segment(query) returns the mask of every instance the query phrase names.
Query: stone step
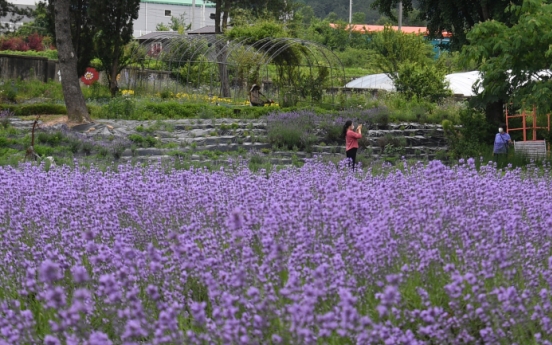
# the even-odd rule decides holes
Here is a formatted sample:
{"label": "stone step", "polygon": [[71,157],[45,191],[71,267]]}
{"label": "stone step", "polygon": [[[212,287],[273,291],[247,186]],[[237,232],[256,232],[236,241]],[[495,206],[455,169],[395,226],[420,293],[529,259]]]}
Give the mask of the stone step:
{"label": "stone step", "polygon": [[203,137],[187,138],[167,139],[162,141],[187,143],[185,144],[191,145],[193,144],[202,146],[207,145],[230,144],[251,143],[255,142],[259,142],[266,139],[262,136],[247,136],[243,137],[235,136],[213,136],[211,137]]}
{"label": "stone step", "polygon": [[153,156],[161,155],[165,154],[169,152],[179,151],[184,152],[211,151],[230,152],[234,151],[238,151],[242,149],[248,152],[251,151],[259,151],[263,149],[270,149],[271,145],[263,143],[245,143],[241,144],[233,144],[211,145],[205,145],[193,147],[192,146],[180,147],[176,149],[147,148],[136,148],[134,152],[130,149],[126,149],[121,155],[126,157],[131,156]]}

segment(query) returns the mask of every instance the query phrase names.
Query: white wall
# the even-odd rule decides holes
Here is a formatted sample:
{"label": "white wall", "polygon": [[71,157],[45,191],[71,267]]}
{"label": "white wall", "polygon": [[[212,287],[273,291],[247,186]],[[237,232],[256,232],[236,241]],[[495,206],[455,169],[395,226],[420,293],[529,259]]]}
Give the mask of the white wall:
{"label": "white wall", "polygon": [[[139,12],[138,19],[134,21],[134,36],[137,37],[150,32],[155,31],[156,26],[160,23],[169,24],[172,16],[179,18],[181,14],[185,14],[184,20],[186,24],[190,24],[193,16],[193,21],[191,30],[195,30],[208,25],[214,25],[214,20],[210,19],[209,17],[211,13],[215,13],[215,7],[205,7],[205,9],[198,5],[193,9],[192,6],[176,5],[170,5],[151,3],[141,3]],[[171,16],[165,16],[165,10],[171,11]],[[192,16],[192,10],[194,14]]]}

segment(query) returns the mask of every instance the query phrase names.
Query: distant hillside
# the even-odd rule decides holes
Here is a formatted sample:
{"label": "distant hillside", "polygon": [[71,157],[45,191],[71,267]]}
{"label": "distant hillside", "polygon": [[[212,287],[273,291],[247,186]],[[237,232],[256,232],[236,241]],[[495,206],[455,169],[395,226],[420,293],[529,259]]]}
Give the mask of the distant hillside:
{"label": "distant hillside", "polygon": [[[347,21],[349,17],[349,0],[298,0],[297,2],[310,6],[313,8],[315,16],[321,18],[326,18],[330,12],[335,12],[340,19]],[[369,7],[375,0],[353,0],[353,13],[358,12],[363,12],[366,16],[366,24],[374,24],[381,16],[377,10],[373,10]]]}

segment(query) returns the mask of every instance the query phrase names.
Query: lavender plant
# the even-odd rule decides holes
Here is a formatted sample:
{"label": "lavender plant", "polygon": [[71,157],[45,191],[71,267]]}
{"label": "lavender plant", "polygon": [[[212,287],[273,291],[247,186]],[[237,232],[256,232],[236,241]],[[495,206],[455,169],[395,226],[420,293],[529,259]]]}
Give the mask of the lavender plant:
{"label": "lavender plant", "polygon": [[1,193],[0,228],[0,344],[450,344],[550,344],[552,340],[551,308],[552,270],[552,168],[498,171],[491,163],[476,169],[473,158],[450,168],[437,161],[372,175],[369,169],[355,172],[312,159],[300,169],[284,169],[267,175],[251,173],[245,164],[236,166],[237,171],[172,170],[156,165],[145,168],[120,165],[116,171],[57,167],[45,172],[41,166],[0,167]]}
{"label": "lavender plant", "polygon": [[7,109],[5,110],[0,111],[0,126],[1,126],[5,129],[7,129],[8,128],[10,124],[10,120],[9,119],[14,116],[14,113],[11,111]]}

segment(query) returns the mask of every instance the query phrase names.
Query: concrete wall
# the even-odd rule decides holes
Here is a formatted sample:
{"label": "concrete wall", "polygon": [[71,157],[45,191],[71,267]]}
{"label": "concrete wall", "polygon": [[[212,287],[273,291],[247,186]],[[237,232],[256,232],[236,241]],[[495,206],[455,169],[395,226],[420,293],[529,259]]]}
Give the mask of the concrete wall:
{"label": "concrete wall", "polygon": [[58,80],[57,72],[59,68],[57,60],[49,60],[48,58],[42,57],[21,56],[4,54],[0,54],[0,79],[4,80],[20,78],[24,80],[31,79],[37,79],[45,82],[52,79],[54,80]]}
{"label": "concrete wall", "polygon": [[[183,5],[176,5],[149,3],[141,2],[138,18],[133,22],[134,33],[134,37],[139,37],[145,34],[155,31],[157,24],[162,23],[168,25],[170,22],[171,16],[178,18],[183,14],[185,15],[184,20],[186,24],[192,23],[191,30],[195,30],[208,25],[214,25],[214,20],[210,19],[209,17],[211,13],[215,13],[215,7],[204,7],[196,5],[195,9],[191,6]],[[165,11],[170,11],[171,15],[169,16],[165,16]]]}

